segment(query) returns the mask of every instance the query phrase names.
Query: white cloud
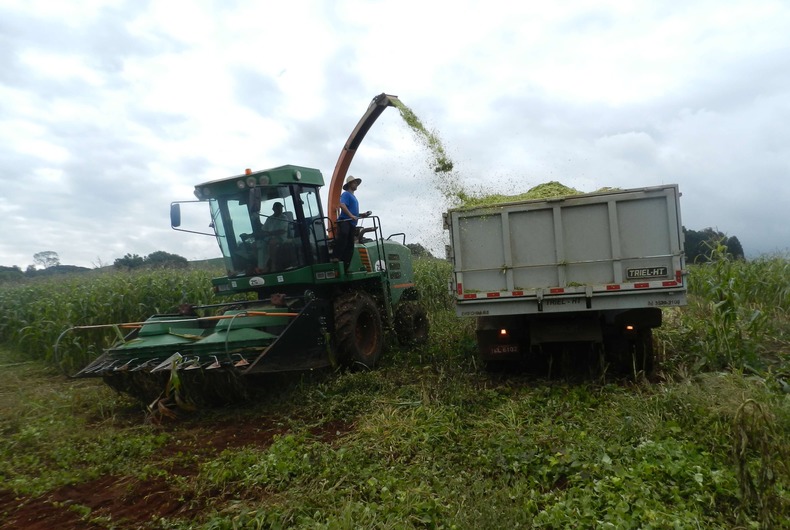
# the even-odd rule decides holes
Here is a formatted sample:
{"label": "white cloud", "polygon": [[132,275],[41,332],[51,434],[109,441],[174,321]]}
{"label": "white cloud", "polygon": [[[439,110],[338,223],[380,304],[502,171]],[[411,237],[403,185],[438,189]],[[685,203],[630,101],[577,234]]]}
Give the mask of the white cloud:
{"label": "white cloud", "polygon": [[70,54],[53,53],[32,49],[21,52],[19,56],[21,63],[35,71],[42,77],[59,80],[75,79],[94,86],[99,86],[104,82],[100,74],[86,65],[83,58]]}
{"label": "white cloud", "polygon": [[[106,263],[125,254],[167,250],[193,259],[218,255],[214,239],[172,232],[167,224],[169,202],[192,198],[192,187],[199,182],[286,163],[319,167],[328,180],[343,144],[372,97],[383,91],[397,95],[442,139],[463,187],[500,192],[519,192],[547,180],[557,180],[588,192],[603,186],[640,187],[676,181],[682,189],[684,224],[693,229],[714,226],[739,238],[748,253],[790,247],[790,224],[783,205],[790,201],[790,109],[789,8],[783,1],[694,1],[677,4],[656,1],[486,2],[305,1],[274,4],[241,0],[222,4],[206,1],[153,2],[8,0],[0,9],[0,169],[4,238],[0,246],[0,264],[26,266],[36,251],[56,250],[64,263],[90,266],[97,258]],[[391,108],[371,128],[350,170],[366,179],[359,200],[380,215],[386,231],[402,232],[440,253],[442,197],[429,166],[430,156]]]}

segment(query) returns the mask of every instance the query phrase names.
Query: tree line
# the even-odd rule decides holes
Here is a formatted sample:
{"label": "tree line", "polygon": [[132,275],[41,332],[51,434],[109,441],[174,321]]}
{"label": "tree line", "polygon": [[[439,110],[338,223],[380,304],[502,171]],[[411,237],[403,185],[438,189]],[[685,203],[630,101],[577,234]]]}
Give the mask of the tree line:
{"label": "tree line", "polygon": [[[66,273],[90,271],[87,267],[61,264],[58,253],[53,251],[42,251],[33,255],[34,263],[23,270],[18,266],[0,266],[0,282],[30,278],[43,277]],[[115,259],[112,267],[119,270],[147,269],[162,268],[188,268],[189,262],[185,257],[163,251],[157,251],[143,257],[136,254],[127,253],[124,257]]]}
{"label": "tree line", "polygon": [[744,250],[738,238],[734,236],[729,237],[724,233],[709,227],[700,231],[690,230],[683,227],[683,232],[685,239],[685,255],[687,264],[710,262],[713,255],[722,255],[713,252],[720,247],[724,247],[728,256],[734,259],[744,259]]}
{"label": "tree line", "polygon": [[129,270],[143,268],[188,268],[188,260],[182,256],[162,251],[156,251],[144,257],[134,254],[127,253],[124,257],[114,260],[114,267],[117,269],[124,269]]}

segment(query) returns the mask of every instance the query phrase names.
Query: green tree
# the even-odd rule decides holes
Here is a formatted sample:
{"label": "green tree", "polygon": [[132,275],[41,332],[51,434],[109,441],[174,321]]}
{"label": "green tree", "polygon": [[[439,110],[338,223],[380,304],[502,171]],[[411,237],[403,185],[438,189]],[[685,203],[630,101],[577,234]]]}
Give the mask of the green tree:
{"label": "green tree", "polygon": [[736,259],[744,259],[744,251],[737,237],[733,236],[729,237],[724,233],[709,227],[699,231],[691,230],[683,227],[683,231],[685,238],[685,251],[687,263],[701,263],[711,261],[711,252],[721,244],[727,248],[727,253],[732,257]]}
{"label": "green tree", "polygon": [[55,266],[60,265],[60,260],[57,252],[51,251],[44,251],[33,254],[33,258],[35,263],[42,266],[45,269]]}
{"label": "green tree", "polygon": [[157,251],[146,256],[145,261],[146,266],[153,268],[184,268],[188,267],[188,260],[181,256],[163,251]]}
{"label": "green tree", "polygon": [[114,268],[131,270],[141,268],[188,268],[188,260],[181,256],[162,251],[156,251],[144,257],[134,254],[127,253],[123,258],[119,258],[114,261]]}
{"label": "green tree", "polygon": [[143,266],[145,262],[144,258],[136,254],[131,254],[127,253],[123,258],[117,258],[114,262],[114,267],[120,269],[124,268],[128,270],[135,269],[139,268]]}
{"label": "green tree", "polygon": [[416,258],[433,257],[433,256],[425,247],[418,243],[410,243],[406,245],[411,251],[412,256]]}
{"label": "green tree", "polygon": [[736,259],[743,259],[745,255],[741,244],[737,237],[733,236],[727,239],[726,246],[729,254]]}
{"label": "green tree", "polygon": [[20,280],[24,278],[24,274],[20,267],[15,265],[14,267],[0,266],[0,283],[7,281],[15,281]]}

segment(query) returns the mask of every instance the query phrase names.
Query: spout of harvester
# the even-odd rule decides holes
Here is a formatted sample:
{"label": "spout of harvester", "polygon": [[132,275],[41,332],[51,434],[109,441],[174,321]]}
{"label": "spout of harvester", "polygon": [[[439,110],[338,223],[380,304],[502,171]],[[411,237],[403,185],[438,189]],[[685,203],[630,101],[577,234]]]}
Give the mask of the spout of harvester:
{"label": "spout of harvester", "polygon": [[[397,106],[399,100],[397,96],[383,93],[373,98],[368,108],[353,130],[342,150],[339,157],[330,182],[326,214],[333,226],[337,216],[343,183],[355,153],[358,147],[370,128],[385,109],[390,106]],[[334,232],[330,231],[331,238]]]}

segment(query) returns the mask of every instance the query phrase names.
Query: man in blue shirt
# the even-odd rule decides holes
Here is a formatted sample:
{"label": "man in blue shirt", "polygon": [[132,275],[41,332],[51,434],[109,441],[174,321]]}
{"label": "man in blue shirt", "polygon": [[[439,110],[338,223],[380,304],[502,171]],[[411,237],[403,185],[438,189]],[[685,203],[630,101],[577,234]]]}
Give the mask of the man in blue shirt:
{"label": "man in blue shirt", "polygon": [[353,254],[355,231],[358,219],[368,217],[372,213],[369,211],[360,214],[358,201],[354,194],[358,187],[362,183],[362,179],[349,175],[343,187],[344,191],[341,195],[339,204],[341,212],[337,219],[338,232],[335,244],[335,257],[343,261],[347,272]]}

